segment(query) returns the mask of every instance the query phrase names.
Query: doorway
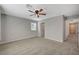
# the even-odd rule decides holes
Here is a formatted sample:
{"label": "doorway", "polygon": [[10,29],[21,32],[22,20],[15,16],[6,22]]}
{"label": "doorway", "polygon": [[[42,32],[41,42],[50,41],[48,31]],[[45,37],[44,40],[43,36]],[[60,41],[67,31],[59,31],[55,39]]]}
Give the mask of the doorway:
{"label": "doorway", "polygon": [[69,23],[69,34],[76,34],[77,32],[77,23]]}
{"label": "doorway", "polygon": [[68,39],[70,39],[74,41],[76,41],[77,37],[77,23],[69,23],[69,35]]}
{"label": "doorway", "polygon": [[41,23],[41,37],[44,37],[45,35],[45,23]]}
{"label": "doorway", "polygon": [[79,23],[69,23],[69,33],[70,37],[72,40],[73,43],[74,41],[77,45],[78,48],[79,46],[79,29],[78,31],[79,27]]}
{"label": "doorway", "polygon": [[65,41],[72,44],[75,44],[75,46],[79,47],[79,22],[74,20],[75,21],[70,21],[68,19],[65,23]]}

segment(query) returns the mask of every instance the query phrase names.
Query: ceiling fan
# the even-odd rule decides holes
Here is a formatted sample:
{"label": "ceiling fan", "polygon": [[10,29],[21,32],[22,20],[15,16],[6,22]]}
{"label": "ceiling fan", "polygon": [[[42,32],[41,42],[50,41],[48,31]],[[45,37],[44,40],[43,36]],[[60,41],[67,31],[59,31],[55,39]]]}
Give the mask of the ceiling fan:
{"label": "ceiling fan", "polygon": [[42,9],[35,9],[30,5],[28,3],[27,7],[33,8],[34,11],[33,11],[29,9],[28,11],[34,14],[30,15],[31,16],[35,15],[39,18],[40,15],[46,15],[46,13],[42,12],[45,10],[41,8]]}

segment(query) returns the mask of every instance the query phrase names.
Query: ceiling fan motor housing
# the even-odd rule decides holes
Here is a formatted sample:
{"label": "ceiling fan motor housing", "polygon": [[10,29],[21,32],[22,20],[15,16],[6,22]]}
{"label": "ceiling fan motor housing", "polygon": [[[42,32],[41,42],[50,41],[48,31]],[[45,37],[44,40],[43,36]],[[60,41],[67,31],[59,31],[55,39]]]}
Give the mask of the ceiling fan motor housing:
{"label": "ceiling fan motor housing", "polygon": [[38,14],[40,12],[37,10],[35,10],[35,13]]}

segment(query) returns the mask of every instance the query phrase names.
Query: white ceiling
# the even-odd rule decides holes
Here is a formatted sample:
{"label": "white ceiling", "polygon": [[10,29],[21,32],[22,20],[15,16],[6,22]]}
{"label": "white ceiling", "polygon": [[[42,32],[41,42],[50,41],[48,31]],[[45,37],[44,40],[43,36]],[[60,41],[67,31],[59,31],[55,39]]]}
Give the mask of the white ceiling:
{"label": "white ceiling", "polygon": [[77,5],[73,4],[30,4],[34,7],[33,8],[37,9],[42,8],[44,9],[47,15],[45,16],[41,16],[38,18],[35,16],[29,16],[29,15],[33,14],[27,11],[28,9],[26,6],[26,4],[2,4],[0,5],[1,7],[2,13],[4,13],[10,15],[19,17],[26,18],[39,21],[40,20],[41,20],[51,17],[62,15],[68,16],[79,15],[79,5],[75,4]]}

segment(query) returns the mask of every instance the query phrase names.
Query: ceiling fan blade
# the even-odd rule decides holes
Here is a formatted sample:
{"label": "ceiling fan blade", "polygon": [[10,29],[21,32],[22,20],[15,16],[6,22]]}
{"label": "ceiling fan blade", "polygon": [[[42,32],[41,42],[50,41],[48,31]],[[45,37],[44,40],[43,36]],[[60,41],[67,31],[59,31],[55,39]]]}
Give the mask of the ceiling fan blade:
{"label": "ceiling fan blade", "polygon": [[39,13],[39,15],[46,15],[46,13]]}
{"label": "ceiling fan blade", "polygon": [[44,9],[40,9],[39,12],[42,12],[43,10]]}
{"label": "ceiling fan blade", "polygon": [[27,11],[34,13],[36,13],[30,10]]}
{"label": "ceiling fan blade", "polygon": [[29,15],[32,16],[36,14],[31,14],[33,15]]}
{"label": "ceiling fan blade", "polygon": [[31,4],[26,4],[26,6],[28,9],[35,10]]}

